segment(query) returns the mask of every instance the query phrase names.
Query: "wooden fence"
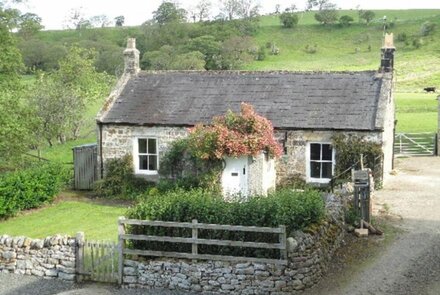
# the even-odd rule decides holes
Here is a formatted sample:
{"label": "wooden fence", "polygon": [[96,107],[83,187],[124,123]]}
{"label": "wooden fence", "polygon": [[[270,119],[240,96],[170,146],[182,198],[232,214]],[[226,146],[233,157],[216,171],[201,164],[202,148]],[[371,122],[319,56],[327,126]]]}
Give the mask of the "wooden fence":
{"label": "wooden fence", "polygon": [[433,133],[398,133],[395,137],[394,152],[396,156],[431,156],[437,154],[436,148],[437,142],[437,134]]}
{"label": "wooden fence", "polygon": [[[122,280],[124,261],[124,255],[137,255],[142,256],[165,257],[199,260],[214,260],[238,262],[240,261],[266,263],[287,265],[286,231],[286,227],[283,225],[276,228],[247,226],[240,226],[198,223],[196,219],[190,223],[135,220],[120,217],[118,222],[119,244],[119,283],[121,284]],[[236,256],[215,255],[198,253],[198,245],[209,245],[267,249],[278,249],[280,252],[280,259],[276,259]],[[279,235],[279,243],[274,243],[250,242],[227,240],[213,239],[204,239],[198,238],[198,229],[207,230],[216,230],[242,232],[266,233]],[[191,238],[163,236],[126,234],[125,229],[125,225],[131,225],[189,229],[193,232]],[[174,252],[132,249],[125,248],[126,241],[138,241],[162,242],[177,243],[184,243],[193,245],[191,253],[183,252]]]}
{"label": "wooden fence", "polygon": [[118,246],[115,242],[109,241],[94,241],[84,240],[84,236],[77,236],[78,243],[77,254],[77,273],[79,277],[78,281],[85,280],[89,280],[101,282],[115,283],[118,282],[119,274],[118,264],[119,252]]}

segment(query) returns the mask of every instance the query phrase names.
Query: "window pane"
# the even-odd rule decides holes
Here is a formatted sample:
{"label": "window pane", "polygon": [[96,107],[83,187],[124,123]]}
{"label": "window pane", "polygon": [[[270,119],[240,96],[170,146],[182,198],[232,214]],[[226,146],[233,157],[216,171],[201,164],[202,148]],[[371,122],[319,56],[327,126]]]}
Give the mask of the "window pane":
{"label": "window pane", "polygon": [[310,146],[311,152],[310,159],[313,160],[320,160],[321,144],[311,144]]}
{"label": "window pane", "polygon": [[139,156],[139,169],[142,170],[148,170],[148,156]]}
{"label": "window pane", "polygon": [[138,139],[138,152],[141,153],[147,153],[147,139]]}
{"label": "window pane", "polygon": [[312,179],[313,178],[320,178],[320,163],[318,162],[312,162],[310,163],[311,167],[311,171],[310,171]]}
{"label": "window pane", "polygon": [[332,148],[330,144],[322,144],[322,160],[326,160],[331,161],[332,159]]}
{"label": "window pane", "polygon": [[148,153],[151,154],[157,154],[156,147],[156,139],[148,139]]}
{"label": "window pane", "polygon": [[148,168],[149,168],[148,170],[152,171],[156,171],[157,169],[157,156],[148,156],[149,158],[149,164]]}
{"label": "window pane", "polygon": [[322,178],[329,178],[329,180],[332,176],[332,163],[330,162],[323,162],[322,165]]}

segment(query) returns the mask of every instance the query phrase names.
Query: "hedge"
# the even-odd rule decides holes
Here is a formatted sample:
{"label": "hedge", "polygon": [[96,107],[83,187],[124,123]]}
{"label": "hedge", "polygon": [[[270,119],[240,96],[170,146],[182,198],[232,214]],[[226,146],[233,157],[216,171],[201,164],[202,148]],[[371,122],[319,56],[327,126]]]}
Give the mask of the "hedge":
{"label": "hedge", "polygon": [[16,215],[20,211],[39,207],[45,204],[52,202],[55,197],[64,185],[69,179],[69,171],[60,164],[44,164],[44,165],[32,167],[28,169],[7,173],[0,176],[0,218],[2,219]]}
{"label": "hedge", "polygon": [[[196,218],[199,223],[207,223],[252,226],[275,227],[285,224],[288,232],[305,228],[313,224],[319,223],[324,218],[325,206],[320,192],[312,190],[301,192],[296,192],[285,189],[272,194],[267,197],[254,197],[245,202],[228,202],[218,195],[198,189],[187,191],[179,189],[167,193],[149,197],[132,208],[128,210],[126,216],[131,219],[189,222]],[[209,239],[221,239],[249,241],[272,242],[278,242],[278,235],[272,234],[250,233],[239,233],[224,231],[207,231],[200,230],[199,237]],[[207,246],[199,246],[199,253],[221,253],[227,255],[245,255],[271,257],[276,257],[278,252],[265,250],[263,254],[251,249],[240,249],[229,247]],[[185,229],[173,229],[142,226],[129,226],[127,232],[134,234],[157,235],[191,237],[191,230]],[[192,245],[163,243],[148,243],[133,241],[132,246],[139,249],[178,251],[190,251]]]}

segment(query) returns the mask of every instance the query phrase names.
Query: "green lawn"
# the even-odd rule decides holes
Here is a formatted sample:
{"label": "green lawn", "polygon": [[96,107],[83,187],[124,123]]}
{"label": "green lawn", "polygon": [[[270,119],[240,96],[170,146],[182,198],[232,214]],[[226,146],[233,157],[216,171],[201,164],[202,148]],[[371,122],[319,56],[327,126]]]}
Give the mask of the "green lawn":
{"label": "green lawn", "polygon": [[437,94],[413,93],[395,93],[396,101],[396,116],[398,121],[396,128],[396,132],[415,132],[413,133],[422,132],[437,132],[438,116],[437,112],[438,106],[438,102],[436,99]]}
{"label": "green lawn", "polygon": [[7,234],[13,236],[25,236],[33,238],[42,238],[57,234],[67,234],[73,236],[80,231],[85,233],[86,238],[94,240],[117,240],[117,221],[119,216],[123,216],[128,207],[118,205],[116,206],[102,205],[94,202],[80,201],[61,201],[47,207],[33,211],[24,213],[19,216],[0,222],[0,234]]}

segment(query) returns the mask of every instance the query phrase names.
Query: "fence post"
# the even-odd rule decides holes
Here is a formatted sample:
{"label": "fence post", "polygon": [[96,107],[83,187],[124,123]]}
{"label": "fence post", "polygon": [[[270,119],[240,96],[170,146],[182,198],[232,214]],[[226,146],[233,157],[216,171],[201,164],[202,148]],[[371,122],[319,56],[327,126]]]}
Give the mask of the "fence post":
{"label": "fence post", "polygon": [[[192,222],[193,226],[192,227],[192,239],[198,239],[198,228],[194,225],[197,225],[198,222],[197,219],[193,219]],[[192,245],[192,253],[193,255],[197,255],[198,253],[198,244],[197,244],[193,242]]]}
{"label": "fence post", "polygon": [[280,258],[283,260],[287,259],[287,241],[286,230],[286,226],[284,225],[280,225],[279,227],[281,231],[281,232],[279,235],[279,241],[282,247],[282,248],[280,251]]}
{"label": "fence post", "polygon": [[76,235],[76,254],[75,252],[76,258],[76,280],[78,283],[82,282],[83,278],[84,258],[84,249],[85,237],[83,232],[78,232]]}
{"label": "fence post", "polygon": [[125,220],[125,217],[119,217],[118,222],[118,281],[119,285],[122,285],[123,279],[124,258],[123,251],[124,251],[125,241],[122,237],[125,233],[125,226],[123,222],[121,221]]}

